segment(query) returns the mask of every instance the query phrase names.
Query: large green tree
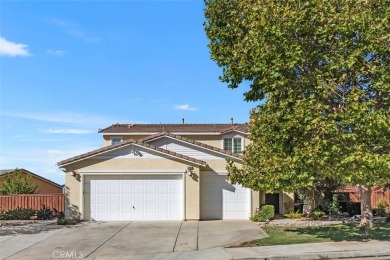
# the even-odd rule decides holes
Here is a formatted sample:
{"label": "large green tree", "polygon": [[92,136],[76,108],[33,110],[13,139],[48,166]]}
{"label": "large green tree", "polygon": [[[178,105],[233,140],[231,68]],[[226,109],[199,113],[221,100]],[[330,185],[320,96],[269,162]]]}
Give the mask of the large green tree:
{"label": "large green tree", "polygon": [[23,194],[34,194],[36,193],[39,186],[37,183],[33,183],[32,176],[28,173],[25,177],[20,170],[15,170],[14,172],[6,174],[4,177],[4,181],[0,184],[0,194],[2,195]]}
{"label": "large green tree", "polygon": [[231,162],[228,167],[231,179],[253,189],[271,191],[292,191],[296,189],[313,187],[315,181],[330,176],[339,177],[347,184],[361,186],[363,216],[361,225],[372,226],[372,212],[370,203],[371,185],[389,182],[390,178],[390,1],[386,0],[308,0],[304,1],[290,0],[206,0],[205,19],[205,29],[208,37],[211,56],[223,70],[221,81],[226,82],[230,88],[238,88],[243,81],[250,82],[250,90],[244,94],[247,101],[265,101],[252,111],[249,124],[251,144],[246,148],[243,168],[239,169]]}

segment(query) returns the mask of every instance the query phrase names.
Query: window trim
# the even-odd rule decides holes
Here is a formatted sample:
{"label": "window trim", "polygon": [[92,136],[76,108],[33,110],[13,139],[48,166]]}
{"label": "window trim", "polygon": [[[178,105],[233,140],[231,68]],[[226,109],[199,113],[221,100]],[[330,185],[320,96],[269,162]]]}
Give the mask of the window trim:
{"label": "window trim", "polygon": [[231,151],[230,149],[229,151],[234,153],[234,139],[236,138],[240,138],[241,140],[241,152],[237,154],[242,154],[244,150],[245,144],[245,137],[240,135],[236,135],[238,134],[234,135],[229,135],[223,136],[222,140],[221,141],[221,147],[224,151],[225,149],[225,144],[224,146],[225,139],[230,139],[231,141],[232,147]]}

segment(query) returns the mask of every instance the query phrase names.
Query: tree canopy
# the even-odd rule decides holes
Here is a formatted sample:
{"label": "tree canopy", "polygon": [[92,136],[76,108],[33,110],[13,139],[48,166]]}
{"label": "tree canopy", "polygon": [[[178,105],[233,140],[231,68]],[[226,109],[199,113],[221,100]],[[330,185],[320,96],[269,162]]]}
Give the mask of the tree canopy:
{"label": "tree canopy", "polygon": [[22,194],[34,194],[36,193],[39,186],[37,183],[33,183],[31,175],[27,174],[27,176],[23,176],[21,172],[18,170],[14,170],[16,171],[11,174],[6,174],[4,177],[4,181],[0,185],[0,193],[1,195]]}
{"label": "tree canopy", "polygon": [[204,26],[208,37],[211,56],[223,70],[221,81],[226,82],[230,88],[238,88],[243,81],[250,82],[250,90],[244,94],[247,101],[265,100],[263,104],[252,110],[249,125],[251,144],[246,147],[243,168],[239,169],[230,161],[228,168],[231,180],[256,190],[277,191],[290,191],[300,188],[313,187],[314,181],[329,176],[337,176],[350,185],[365,185],[382,184],[390,181],[390,0],[344,0],[313,0],[305,1],[283,0],[207,0],[205,12],[206,22]]}

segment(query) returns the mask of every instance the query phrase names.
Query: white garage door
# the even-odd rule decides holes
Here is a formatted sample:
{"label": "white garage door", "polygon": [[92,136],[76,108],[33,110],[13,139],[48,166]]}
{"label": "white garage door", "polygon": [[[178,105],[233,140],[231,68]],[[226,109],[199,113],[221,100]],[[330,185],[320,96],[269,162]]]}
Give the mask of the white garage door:
{"label": "white garage door", "polygon": [[200,180],[201,184],[200,188],[201,198],[201,219],[249,219],[250,215],[250,205],[251,199],[250,194],[250,190],[239,185],[232,185],[227,182],[225,175],[219,175],[214,172],[201,172]]}
{"label": "white garage door", "polygon": [[104,221],[137,220],[183,220],[183,200],[182,175],[140,175],[90,176],[86,175],[84,179],[84,203],[86,219]]}

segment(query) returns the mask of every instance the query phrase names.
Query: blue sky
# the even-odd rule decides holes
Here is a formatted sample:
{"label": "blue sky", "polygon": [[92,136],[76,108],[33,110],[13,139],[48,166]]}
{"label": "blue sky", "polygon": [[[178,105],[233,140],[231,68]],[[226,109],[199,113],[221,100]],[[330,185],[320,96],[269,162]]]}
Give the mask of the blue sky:
{"label": "blue sky", "polygon": [[222,70],[210,58],[206,37],[202,24],[205,20],[203,14],[204,4],[202,0],[195,1],[7,1],[0,1],[0,124],[0,168],[24,168],[59,183],[64,184],[64,174],[54,165],[59,161],[102,146],[102,137],[97,131],[114,123],[180,123],[183,116],[187,123],[229,123],[232,116],[236,122],[248,122],[249,112],[256,104],[243,102],[243,94],[248,86],[232,90],[218,80]]}

